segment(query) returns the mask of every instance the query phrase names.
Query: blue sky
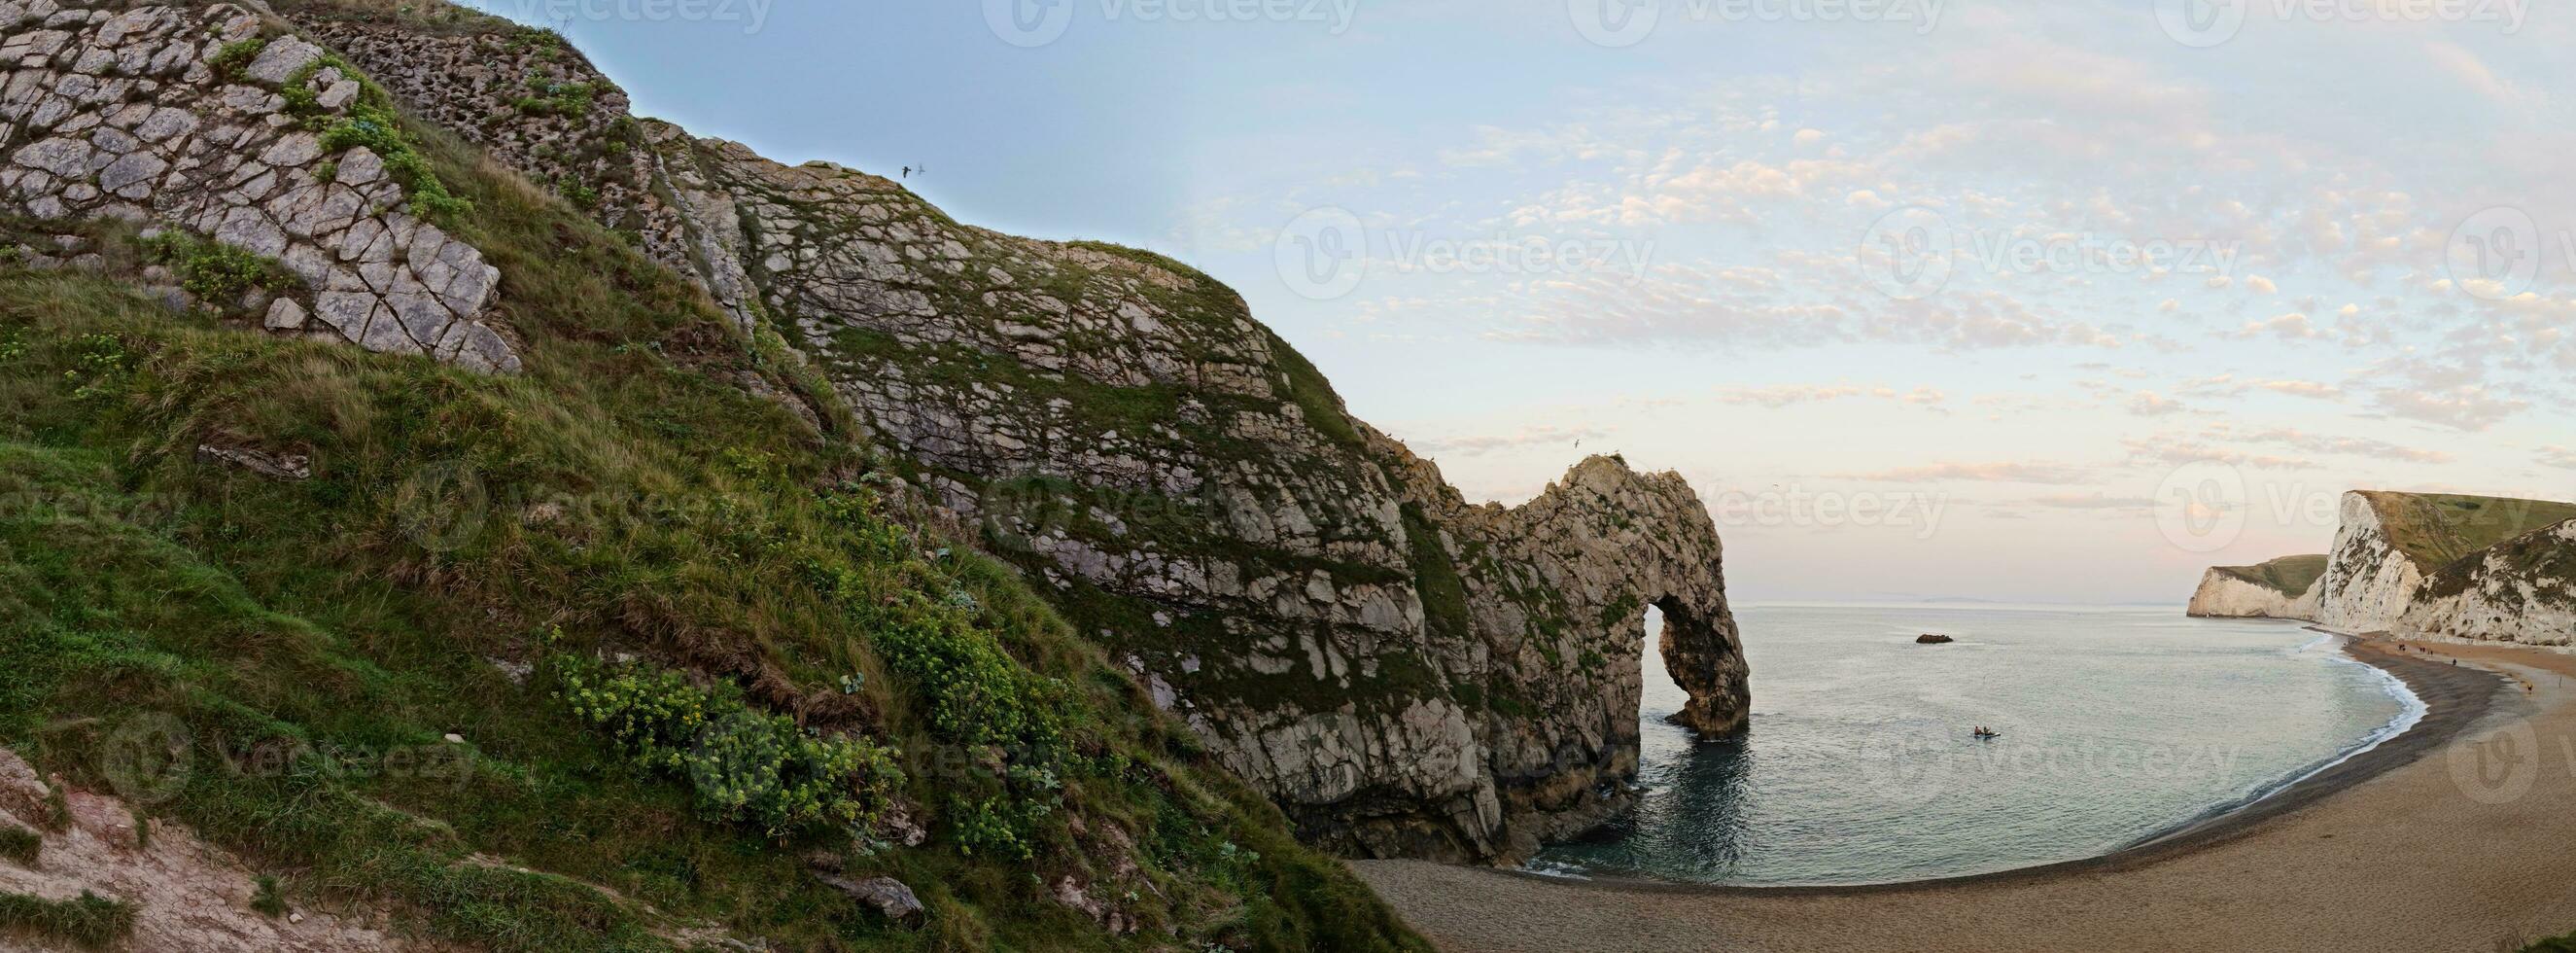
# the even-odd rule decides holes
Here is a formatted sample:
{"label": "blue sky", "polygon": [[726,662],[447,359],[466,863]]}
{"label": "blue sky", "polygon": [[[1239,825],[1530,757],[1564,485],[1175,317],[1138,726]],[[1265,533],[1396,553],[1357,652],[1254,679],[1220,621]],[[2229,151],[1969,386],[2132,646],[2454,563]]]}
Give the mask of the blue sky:
{"label": "blue sky", "polygon": [[[2181,601],[2205,565],[2325,549],[2342,489],[2380,487],[2576,498],[2576,434],[2569,421],[2576,178],[2567,177],[2576,13],[2509,0],[2178,0],[2029,3],[1825,0],[1029,0],[825,3],[783,0],[758,21],[603,15],[554,21],[632,93],[639,110],[792,162],[824,158],[881,173],[926,166],[914,187],[962,220],[1027,235],[1108,239],[1173,254],[1225,280],[1334,379],[1356,413],[1431,455],[1470,497],[1518,503],[1585,453],[1619,449],[1637,466],[1684,472],[1717,512],[1738,599],[1959,597],[2064,601]],[[480,7],[541,23],[543,0],[485,0]]]}

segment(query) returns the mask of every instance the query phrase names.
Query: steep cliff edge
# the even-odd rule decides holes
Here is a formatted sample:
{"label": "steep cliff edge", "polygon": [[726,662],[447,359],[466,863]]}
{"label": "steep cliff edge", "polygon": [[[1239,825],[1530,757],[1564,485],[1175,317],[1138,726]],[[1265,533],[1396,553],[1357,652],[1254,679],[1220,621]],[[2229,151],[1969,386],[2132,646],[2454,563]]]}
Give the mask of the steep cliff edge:
{"label": "steep cliff edge", "polygon": [[1308,840],[1352,855],[1506,859],[1618,809],[1635,766],[1643,608],[1660,605],[1669,624],[1658,645],[1693,698],[1685,719],[1709,733],[1741,727],[1746,671],[1723,590],[1718,539],[1704,507],[1678,477],[1637,475],[1616,459],[1587,460],[1547,494],[1519,508],[1467,507],[1428,464],[1348,416],[1325,380],[1219,283],[1158,255],[1102,244],[1036,242],[958,224],[890,180],[824,163],[785,167],[733,144],[627,115],[623,93],[556,38],[428,3],[400,9],[304,0],[279,9],[392,90],[409,108],[471,140],[698,282],[746,329],[777,328],[853,408],[865,439],[896,452],[908,482],[982,536],[986,548],[1029,570],[1091,637],[1124,661],[1229,764],[1279,801]]}
{"label": "steep cliff edge", "polygon": [[2186,614],[2196,617],[2272,618],[2314,620],[2322,594],[2321,582],[2330,558],[2323,554],[2283,557],[2252,566],[2216,567],[2209,570],[2190,601]]}
{"label": "steep cliff edge", "polygon": [[2422,591],[2427,577],[2501,543],[2576,517],[2576,504],[2504,498],[2355,490],[2343,496],[2339,526],[2322,587],[2317,621],[2331,628],[2352,632],[2396,631]]}

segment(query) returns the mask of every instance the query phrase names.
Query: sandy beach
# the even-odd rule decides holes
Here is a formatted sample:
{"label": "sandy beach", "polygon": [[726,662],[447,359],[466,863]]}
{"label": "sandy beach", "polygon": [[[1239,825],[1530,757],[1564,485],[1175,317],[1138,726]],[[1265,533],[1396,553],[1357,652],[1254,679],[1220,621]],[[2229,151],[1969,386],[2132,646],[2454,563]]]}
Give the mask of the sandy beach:
{"label": "sandy beach", "polygon": [[2105,857],[1970,878],[1862,888],[1753,889],[1610,881],[1571,881],[1410,861],[1367,861],[1353,866],[1427,936],[1451,951],[1962,950],[2289,950],[2492,951],[2576,929],[2576,776],[2576,657],[2522,647],[2354,641],[2346,650],[2401,677],[2426,702],[2427,714],[2411,731],[2250,807]]}

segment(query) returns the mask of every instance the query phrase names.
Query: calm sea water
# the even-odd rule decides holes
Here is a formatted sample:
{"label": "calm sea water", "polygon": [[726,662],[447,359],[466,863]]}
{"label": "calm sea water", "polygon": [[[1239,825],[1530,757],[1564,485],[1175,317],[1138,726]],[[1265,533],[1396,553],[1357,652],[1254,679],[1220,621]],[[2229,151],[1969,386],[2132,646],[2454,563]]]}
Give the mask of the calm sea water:
{"label": "calm sea water", "polygon": [[[1625,821],[1583,842],[1551,847],[1530,869],[1572,875],[1615,873],[1682,881],[1753,885],[1860,884],[1983,873],[2099,855],[2260,797],[2400,731],[2422,711],[2393,677],[2344,657],[2333,641],[2288,622],[2189,620],[2178,609],[1838,606],[1751,606],[1736,610],[1755,680],[1750,732],[1739,738],[1700,743],[1663,720],[1686,700],[1647,652],[1641,807]],[[1923,633],[1951,634],[1954,645],[1915,645]],[[1978,724],[2002,733],[1990,742],[1969,737]]]}

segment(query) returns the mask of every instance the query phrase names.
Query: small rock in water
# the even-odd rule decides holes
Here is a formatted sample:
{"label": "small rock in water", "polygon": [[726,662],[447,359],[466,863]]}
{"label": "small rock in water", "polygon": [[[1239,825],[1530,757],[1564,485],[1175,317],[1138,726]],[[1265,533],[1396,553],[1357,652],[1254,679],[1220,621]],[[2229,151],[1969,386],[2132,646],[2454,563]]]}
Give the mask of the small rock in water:
{"label": "small rock in water", "polygon": [[1919,635],[1916,641],[1917,644],[1947,644],[1955,641],[1951,636],[1938,634],[1927,634]]}

